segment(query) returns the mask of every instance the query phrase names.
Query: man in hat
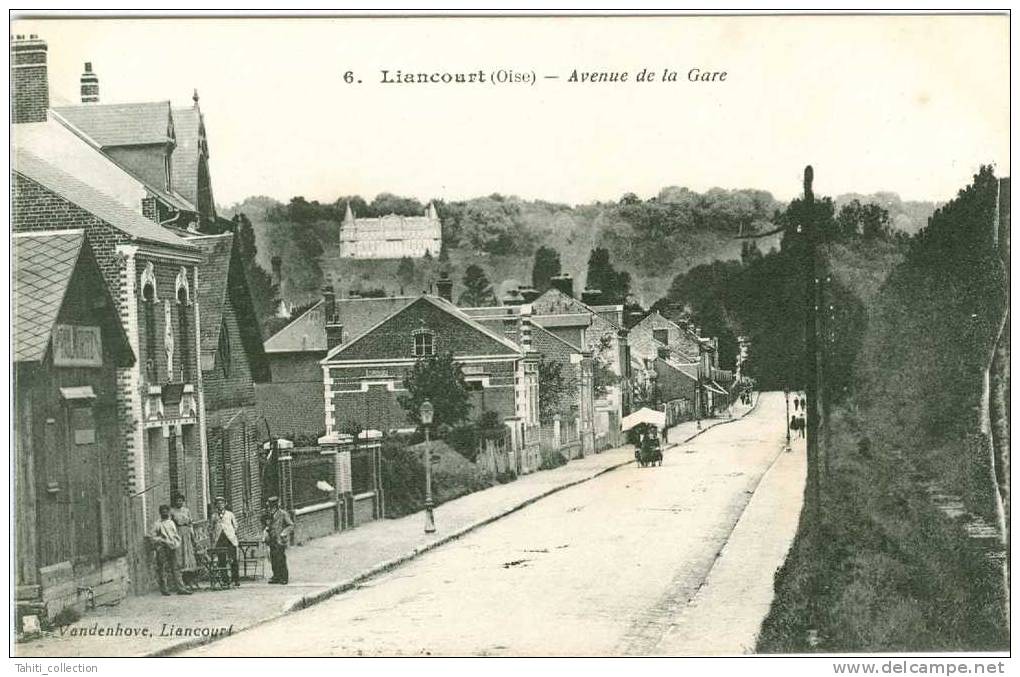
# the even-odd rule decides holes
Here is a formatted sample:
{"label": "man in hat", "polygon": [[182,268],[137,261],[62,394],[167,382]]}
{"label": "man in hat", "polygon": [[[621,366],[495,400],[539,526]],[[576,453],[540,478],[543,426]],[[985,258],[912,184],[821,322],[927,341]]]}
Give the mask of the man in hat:
{"label": "man in hat", "polygon": [[226,508],[226,502],[223,496],[216,496],[214,500],[215,510],[209,522],[209,541],[217,551],[217,557],[222,565],[224,556],[230,564],[232,582],[235,587],[239,587],[239,572],[237,552],[238,544],[237,532],[238,528],[236,519],[233,513]]}
{"label": "man in hat", "polygon": [[265,537],[270,549],[270,559],[272,571],[271,584],[287,584],[289,580],[289,574],[286,557],[286,549],[293,526],[293,521],[287,512],[280,507],[278,496],[273,496],[267,499],[268,510]]}
{"label": "man in hat", "polygon": [[159,506],[159,518],[155,523],[148,535],[155,549],[157,578],[161,592],[165,597],[171,594],[168,588],[171,584],[178,595],[188,595],[192,594],[184,584],[181,573],[177,565],[177,551],[181,546],[182,541],[170,513],[170,506],[164,504]]}

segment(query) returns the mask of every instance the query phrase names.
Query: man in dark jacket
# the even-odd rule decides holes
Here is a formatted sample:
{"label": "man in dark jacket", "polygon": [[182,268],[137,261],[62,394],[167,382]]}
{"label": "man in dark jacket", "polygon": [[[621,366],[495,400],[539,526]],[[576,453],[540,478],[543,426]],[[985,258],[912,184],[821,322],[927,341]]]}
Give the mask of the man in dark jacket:
{"label": "man in dark jacket", "polygon": [[293,521],[288,512],[280,507],[278,497],[273,496],[267,500],[268,512],[266,526],[265,539],[269,547],[272,576],[268,583],[275,584],[287,584],[289,580],[289,574],[286,557],[286,548],[289,542],[289,537],[293,529]]}

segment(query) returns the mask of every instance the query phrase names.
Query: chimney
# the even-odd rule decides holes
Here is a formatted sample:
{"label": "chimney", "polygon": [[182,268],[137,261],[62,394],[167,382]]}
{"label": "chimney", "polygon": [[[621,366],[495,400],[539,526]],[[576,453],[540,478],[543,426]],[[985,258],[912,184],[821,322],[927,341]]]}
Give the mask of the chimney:
{"label": "chimney", "polygon": [[582,293],[582,302],[587,305],[599,305],[602,297],[602,292],[598,289],[586,288]]}
{"label": "chimney", "polygon": [[452,294],[453,288],[453,283],[446,271],[442,271],[440,278],[436,283],[436,287],[438,295],[445,300],[453,304]]}
{"label": "chimney", "polygon": [[520,288],[519,291],[523,298],[523,302],[527,304],[531,303],[541,295],[535,288],[531,287]]}
{"label": "chimney", "polygon": [[282,258],[279,256],[274,256],[271,258],[272,276],[272,283],[279,293],[282,283]]}
{"label": "chimney", "polygon": [[521,312],[520,342],[522,349],[526,352],[530,352],[533,350],[532,335],[532,328],[531,311],[530,306],[525,306]]}
{"label": "chimney", "polygon": [[508,291],[502,300],[503,306],[517,306],[521,305],[525,302],[523,297],[517,288]]}
{"label": "chimney", "polygon": [[552,287],[562,293],[571,297],[574,297],[573,284],[573,280],[570,274],[565,273],[555,276],[553,276],[550,281]]}
{"label": "chimney", "polygon": [[97,75],[92,71],[92,62],[85,62],[84,67],[84,71],[81,76],[80,81],[81,102],[84,104],[99,103],[99,83]]}
{"label": "chimney", "polygon": [[12,120],[13,124],[46,122],[49,105],[47,66],[47,44],[36,35],[30,35],[27,40],[22,34],[11,39],[11,51]]}
{"label": "chimney", "polygon": [[340,321],[336,311],[336,300],[334,291],[332,287],[327,286],[322,289],[324,305],[325,324],[327,351],[342,343],[343,335],[343,326]]}

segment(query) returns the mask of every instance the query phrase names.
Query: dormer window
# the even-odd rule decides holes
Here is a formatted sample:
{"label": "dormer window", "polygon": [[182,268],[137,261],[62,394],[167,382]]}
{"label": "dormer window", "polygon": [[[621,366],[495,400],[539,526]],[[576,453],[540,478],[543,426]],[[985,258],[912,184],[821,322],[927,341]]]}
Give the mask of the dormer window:
{"label": "dormer window", "polygon": [[435,353],[435,335],[431,330],[421,329],[415,331],[413,335],[413,353],[414,357],[432,357]]}

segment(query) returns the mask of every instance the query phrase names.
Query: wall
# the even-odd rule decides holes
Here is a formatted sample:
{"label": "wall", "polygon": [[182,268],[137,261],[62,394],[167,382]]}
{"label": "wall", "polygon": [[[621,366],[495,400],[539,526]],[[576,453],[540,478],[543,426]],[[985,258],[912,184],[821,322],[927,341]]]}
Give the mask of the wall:
{"label": "wall", "polygon": [[151,186],[161,189],[166,189],[166,175],[164,160],[168,150],[165,144],[155,144],[146,146],[130,146],[105,148],[103,152],[127,169],[134,175]]}

